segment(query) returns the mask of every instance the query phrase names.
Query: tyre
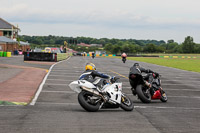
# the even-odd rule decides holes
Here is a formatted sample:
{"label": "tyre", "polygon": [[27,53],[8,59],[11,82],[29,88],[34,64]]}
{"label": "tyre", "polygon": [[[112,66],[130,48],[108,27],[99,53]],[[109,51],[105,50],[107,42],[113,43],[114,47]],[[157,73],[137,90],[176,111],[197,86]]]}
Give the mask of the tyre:
{"label": "tyre", "polygon": [[149,89],[145,89],[142,85],[138,85],[136,88],[136,92],[140,100],[144,103],[150,103],[151,101],[151,95]]}
{"label": "tyre", "polygon": [[161,91],[161,96],[160,100],[163,102],[167,102],[168,99],[166,94],[162,89]]}
{"label": "tyre", "polygon": [[126,59],[122,59],[123,63],[127,62],[126,61]]}
{"label": "tyre", "polygon": [[134,108],[133,102],[131,101],[129,97],[124,94],[122,96],[121,105],[120,106],[123,110],[128,111],[132,111]]}
{"label": "tyre", "polygon": [[100,102],[98,102],[99,98],[94,96],[93,95],[92,93],[84,91],[83,91],[79,93],[78,96],[78,101],[81,106],[87,111],[91,112],[95,112],[99,110],[100,104]]}

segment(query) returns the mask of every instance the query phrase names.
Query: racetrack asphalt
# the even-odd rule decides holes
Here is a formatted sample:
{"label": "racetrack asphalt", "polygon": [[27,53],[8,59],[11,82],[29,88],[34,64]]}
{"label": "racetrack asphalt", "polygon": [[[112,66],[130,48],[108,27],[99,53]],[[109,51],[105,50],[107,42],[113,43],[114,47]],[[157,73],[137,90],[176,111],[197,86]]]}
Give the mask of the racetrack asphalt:
{"label": "racetrack asphalt", "polygon": [[[120,59],[106,58],[97,58],[93,59],[89,57],[74,56],[66,60],[58,63],[52,67],[49,65],[38,64],[37,62],[23,62],[23,57],[15,57],[7,59],[5,58],[0,58],[0,64],[14,65],[22,67],[36,68],[37,70],[41,69],[49,69],[49,71],[45,78],[47,77],[46,81],[43,86],[41,92],[34,105],[29,104],[26,106],[1,106],[0,113],[0,131],[3,133],[77,133],[121,133],[123,132],[130,133],[199,133],[200,128],[200,81],[199,83],[200,73],[191,72],[142,62],[139,62],[142,67],[154,70],[162,75],[162,86],[168,97],[168,102],[163,103],[159,100],[150,102],[152,103],[146,104],[142,103],[137,97],[132,95],[129,82],[127,78],[130,68],[136,61],[127,60],[127,63],[122,63]],[[77,80],[80,75],[84,70],[84,65],[89,62],[94,63],[100,72],[114,76],[120,76],[120,80],[123,84],[123,92],[129,96],[134,104],[135,108],[132,112],[127,112],[119,108],[117,109],[102,109],[97,112],[87,112],[79,105],[77,96],[79,95],[72,91],[68,86],[72,81]],[[13,76],[18,74],[25,69],[20,68],[14,68]],[[13,68],[10,68],[10,73]]]}
{"label": "racetrack asphalt", "polygon": [[11,105],[15,104],[20,105],[25,105],[29,103],[31,103],[30,102],[34,96],[39,86],[51,65],[55,63],[56,62],[48,62],[28,61],[24,62],[23,60],[23,56],[14,56],[12,57],[0,57],[0,104],[2,105],[6,105],[11,104]]}

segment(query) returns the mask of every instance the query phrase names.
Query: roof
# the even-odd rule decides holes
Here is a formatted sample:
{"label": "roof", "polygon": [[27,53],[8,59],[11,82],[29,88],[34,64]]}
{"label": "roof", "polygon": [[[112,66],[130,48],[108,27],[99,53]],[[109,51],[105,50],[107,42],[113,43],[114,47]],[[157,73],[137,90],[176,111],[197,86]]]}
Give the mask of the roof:
{"label": "roof", "polygon": [[77,44],[77,46],[81,46],[90,47],[90,45],[89,44],[81,43],[79,44]]}
{"label": "roof", "polygon": [[1,18],[0,19],[0,29],[12,29],[12,27],[15,29],[20,29],[11,24]]}
{"label": "roof", "polygon": [[31,45],[27,42],[26,42],[20,41],[20,45]]}
{"label": "roof", "polygon": [[11,43],[18,43],[18,42],[4,36],[0,36],[0,42]]}

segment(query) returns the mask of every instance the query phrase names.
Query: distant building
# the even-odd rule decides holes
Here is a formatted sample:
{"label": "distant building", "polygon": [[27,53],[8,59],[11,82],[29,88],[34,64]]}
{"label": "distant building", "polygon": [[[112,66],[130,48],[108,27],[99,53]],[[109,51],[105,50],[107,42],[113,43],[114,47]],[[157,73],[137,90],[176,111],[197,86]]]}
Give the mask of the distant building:
{"label": "distant building", "polygon": [[9,23],[1,18],[0,19],[0,36],[3,36],[13,39],[17,38],[18,34],[18,32],[21,30],[19,28]]}
{"label": "distant building", "polygon": [[81,44],[77,44],[77,46],[80,46],[91,47],[91,45],[83,43],[79,43]]}
{"label": "distant building", "polygon": [[30,44],[27,42],[20,41],[19,44],[19,50],[26,51],[27,51],[28,48],[30,51]]}
{"label": "distant building", "polygon": [[95,47],[102,47],[102,44],[92,44],[88,45],[90,44],[81,43],[79,44],[77,44],[77,46],[81,46],[90,47],[94,46]]}
{"label": "distant building", "polygon": [[14,50],[19,48],[19,46],[18,42],[4,36],[0,36],[0,51],[2,51],[13,52]]}
{"label": "distant building", "polygon": [[100,47],[104,46],[101,44],[90,44],[90,46]]}
{"label": "distant building", "polygon": [[25,51],[28,49],[30,49],[30,44],[28,42],[24,42],[20,41],[21,42],[15,41],[18,39],[16,39],[18,35],[18,33],[20,30],[19,28],[13,25],[1,18],[0,19],[0,51],[14,52],[12,51],[16,50],[20,50]]}
{"label": "distant building", "polygon": [[101,51],[97,50],[96,49],[95,54],[100,54],[98,55],[102,54],[106,54],[106,51]]}

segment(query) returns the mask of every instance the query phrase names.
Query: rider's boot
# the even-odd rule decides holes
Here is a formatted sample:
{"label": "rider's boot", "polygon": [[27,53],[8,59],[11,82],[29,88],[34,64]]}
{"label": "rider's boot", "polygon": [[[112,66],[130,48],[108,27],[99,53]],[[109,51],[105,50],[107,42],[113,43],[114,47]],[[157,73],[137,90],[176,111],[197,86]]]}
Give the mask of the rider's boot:
{"label": "rider's boot", "polygon": [[133,96],[134,95],[136,95],[137,94],[135,89],[133,88],[131,88]]}

